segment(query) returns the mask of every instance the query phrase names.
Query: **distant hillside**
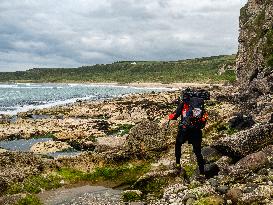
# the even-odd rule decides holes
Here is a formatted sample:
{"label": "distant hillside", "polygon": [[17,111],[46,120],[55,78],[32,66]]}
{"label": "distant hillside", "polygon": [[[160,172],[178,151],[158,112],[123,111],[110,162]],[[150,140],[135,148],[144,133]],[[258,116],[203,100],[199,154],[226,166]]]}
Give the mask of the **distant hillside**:
{"label": "distant hillside", "polygon": [[9,72],[0,72],[0,81],[3,82],[118,82],[122,83],[139,82],[159,82],[163,83],[176,82],[231,82],[235,80],[234,65],[235,67],[235,55],[221,55],[223,56],[218,56],[194,59],[174,61],[138,61],[134,62],[130,61],[121,61],[110,64],[101,65],[85,66],[77,68],[36,68],[25,71]]}

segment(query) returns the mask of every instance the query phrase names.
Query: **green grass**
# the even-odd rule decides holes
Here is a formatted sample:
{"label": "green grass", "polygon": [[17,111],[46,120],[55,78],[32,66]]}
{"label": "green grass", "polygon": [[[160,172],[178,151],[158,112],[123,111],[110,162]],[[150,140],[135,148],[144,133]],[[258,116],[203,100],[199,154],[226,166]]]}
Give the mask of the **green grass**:
{"label": "green grass", "polygon": [[44,190],[49,190],[58,188],[62,186],[60,182],[63,180],[67,183],[71,184],[79,182],[87,181],[91,183],[99,183],[112,182],[117,185],[132,185],[136,180],[150,169],[150,164],[146,162],[137,162],[135,163],[122,165],[120,166],[114,166],[98,167],[94,169],[94,171],[89,173],[67,168],[63,168],[52,173],[47,175],[41,175],[31,176],[27,178],[22,182],[18,182],[10,185],[5,194],[10,194],[27,193],[36,194]]}
{"label": "green grass", "polygon": [[122,200],[125,202],[130,202],[139,201],[143,198],[137,193],[133,192],[125,192],[123,193],[122,194]]}
{"label": "green grass", "polygon": [[113,129],[108,131],[107,134],[112,135],[119,135],[124,136],[122,135],[128,134],[131,128],[135,126],[131,124],[118,124],[116,128]]}
{"label": "green grass", "polygon": [[224,65],[235,65],[235,55],[223,55],[221,56],[217,56],[202,58],[188,60],[170,61],[162,62],[164,61],[137,61],[135,66],[129,61],[116,62],[111,64],[87,66],[76,68],[68,68],[64,69],[60,68],[49,68],[31,69],[27,71],[7,72],[0,72],[0,81],[5,82],[9,81],[12,82],[117,82],[121,83],[142,82],[159,82],[167,84],[174,82],[228,82],[236,80],[234,71],[227,71],[221,75],[217,75],[218,69]]}
{"label": "green grass", "polygon": [[213,134],[211,133],[224,134],[231,135],[236,133],[238,130],[234,128],[231,128],[228,123],[226,123],[221,121],[217,121],[215,122],[209,126],[208,126],[203,130],[203,134],[204,138],[206,138],[211,137],[209,136]]}
{"label": "green grass", "polygon": [[27,178],[22,182],[18,182],[11,185],[6,192],[8,194],[27,193],[38,193],[42,190],[46,190],[55,189],[61,186],[60,182],[61,180],[61,178],[55,175],[49,175],[41,176],[43,175],[38,175],[36,176],[31,176]]}
{"label": "green grass", "polygon": [[135,183],[133,186],[133,188],[141,191],[144,195],[145,196],[149,195],[147,194],[151,194],[154,196],[158,198],[162,197],[163,192],[163,188],[169,183],[169,180],[165,177],[160,177],[156,178],[152,178],[144,179]]}
{"label": "green grass", "polygon": [[205,197],[198,200],[193,203],[193,205],[220,205],[224,204],[224,200],[221,198],[217,196],[212,196],[208,197]]}
{"label": "green grass", "polygon": [[186,173],[186,174],[188,177],[192,177],[194,175],[196,168],[197,170],[197,165],[195,164],[186,164],[184,167],[184,169]]}
{"label": "green grass", "polygon": [[17,205],[42,205],[41,201],[35,196],[33,195],[29,195],[29,194],[24,198],[19,200],[16,204]]}
{"label": "green grass", "polygon": [[151,166],[147,163],[142,163],[138,164],[129,164],[118,166],[113,166],[99,167],[95,168],[93,172],[88,173],[80,171],[67,168],[63,168],[58,171],[58,175],[65,180],[69,181],[69,182],[73,183],[81,181],[88,181],[99,182],[108,181],[117,182],[121,184],[132,184],[141,176],[145,173],[149,171],[150,167]]}

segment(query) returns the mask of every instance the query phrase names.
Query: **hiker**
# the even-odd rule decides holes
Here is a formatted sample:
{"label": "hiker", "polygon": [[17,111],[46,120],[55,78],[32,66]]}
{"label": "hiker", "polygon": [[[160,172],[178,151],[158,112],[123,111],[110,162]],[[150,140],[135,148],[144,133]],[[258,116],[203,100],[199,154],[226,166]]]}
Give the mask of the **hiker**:
{"label": "hiker", "polygon": [[180,173],[182,170],[180,162],[181,156],[181,148],[182,144],[186,142],[186,141],[193,146],[193,150],[197,159],[200,175],[204,175],[204,167],[205,163],[203,157],[201,153],[202,133],[202,128],[204,128],[207,118],[207,114],[204,108],[204,99],[209,99],[209,94],[206,90],[205,93],[208,95],[204,95],[200,92],[194,92],[188,88],[181,92],[181,100],[178,101],[178,106],[175,112],[169,115],[169,120],[176,120],[181,115],[181,121],[178,127],[178,133],[176,138],[175,151],[176,163],[175,167]]}

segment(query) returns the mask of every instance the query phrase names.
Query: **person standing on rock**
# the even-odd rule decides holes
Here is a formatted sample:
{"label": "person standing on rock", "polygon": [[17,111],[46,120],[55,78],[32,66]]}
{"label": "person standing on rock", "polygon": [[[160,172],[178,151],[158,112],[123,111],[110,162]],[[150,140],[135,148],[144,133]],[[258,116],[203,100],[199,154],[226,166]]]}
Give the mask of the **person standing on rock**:
{"label": "person standing on rock", "polygon": [[193,150],[197,159],[199,170],[201,175],[204,175],[204,167],[205,163],[201,152],[202,134],[202,128],[204,128],[208,116],[204,108],[204,100],[209,99],[209,93],[206,91],[195,92],[188,88],[181,92],[182,100],[178,100],[178,106],[175,112],[169,115],[169,120],[176,120],[181,115],[181,121],[178,127],[178,133],[176,138],[175,151],[176,163],[175,167],[180,173],[182,170],[180,162],[181,156],[181,147],[186,141],[193,146]]}

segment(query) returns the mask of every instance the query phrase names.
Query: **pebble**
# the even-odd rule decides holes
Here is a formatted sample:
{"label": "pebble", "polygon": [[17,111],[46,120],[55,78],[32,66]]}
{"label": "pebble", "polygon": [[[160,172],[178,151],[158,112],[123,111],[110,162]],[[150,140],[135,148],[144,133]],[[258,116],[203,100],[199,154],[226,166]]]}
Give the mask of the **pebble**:
{"label": "pebble", "polygon": [[231,200],[227,200],[227,204],[232,204],[233,202]]}
{"label": "pebble", "polygon": [[218,192],[221,194],[226,194],[229,188],[228,186],[224,185],[217,187],[216,190]]}
{"label": "pebble", "polygon": [[195,201],[195,199],[191,198],[189,198],[186,203],[186,205],[192,205]]}

